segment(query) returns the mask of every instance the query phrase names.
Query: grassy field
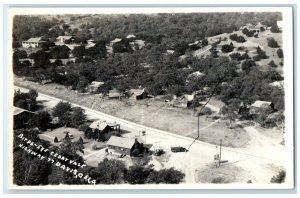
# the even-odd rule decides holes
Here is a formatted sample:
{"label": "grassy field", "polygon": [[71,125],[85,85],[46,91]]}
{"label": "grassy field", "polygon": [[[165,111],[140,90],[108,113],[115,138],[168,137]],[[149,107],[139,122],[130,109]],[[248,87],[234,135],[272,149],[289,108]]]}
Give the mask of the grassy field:
{"label": "grassy field", "polygon": [[[197,136],[197,117],[194,116],[192,110],[172,107],[168,104],[159,99],[149,99],[141,101],[134,101],[130,99],[116,100],[110,100],[102,98],[98,95],[84,94],[79,94],[60,85],[50,84],[42,85],[19,78],[15,77],[15,84],[27,88],[36,89],[38,92],[50,95],[81,105],[127,120],[140,124],[185,136],[193,137],[193,138]],[[200,139],[206,142],[215,144],[223,137],[228,140],[224,142],[224,146],[241,147],[246,145],[248,140],[250,139],[248,134],[242,129],[228,129],[223,121],[217,122],[211,119],[207,119],[206,116],[201,116],[199,122],[199,128],[206,128],[200,131]]]}
{"label": "grassy field", "polygon": [[215,167],[214,164],[209,164],[204,168],[200,170],[196,170],[196,182],[199,183],[213,183],[217,184],[236,183],[245,183],[252,180],[251,176],[244,170],[243,169],[232,164],[223,164],[218,168]]}

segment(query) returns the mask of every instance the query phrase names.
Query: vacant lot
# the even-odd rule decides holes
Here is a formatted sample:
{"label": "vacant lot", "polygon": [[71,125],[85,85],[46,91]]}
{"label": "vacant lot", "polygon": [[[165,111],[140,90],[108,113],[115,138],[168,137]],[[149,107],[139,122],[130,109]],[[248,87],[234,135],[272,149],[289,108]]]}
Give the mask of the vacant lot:
{"label": "vacant lot", "polygon": [[252,181],[252,177],[244,170],[243,169],[232,164],[223,164],[218,168],[215,167],[214,164],[210,164],[205,167],[205,168],[198,170],[196,170],[196,182],[199,183],[213,183],[217,184],[236,183],[246,183]]}

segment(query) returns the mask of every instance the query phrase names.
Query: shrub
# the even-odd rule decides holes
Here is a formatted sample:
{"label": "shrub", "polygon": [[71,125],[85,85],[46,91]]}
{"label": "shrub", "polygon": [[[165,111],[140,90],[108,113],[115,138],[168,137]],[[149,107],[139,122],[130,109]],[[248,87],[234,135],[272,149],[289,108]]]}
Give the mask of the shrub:
{"label": "shrub", "polygon": [[257,56],[254,56],[253,59],[254,61],[258,61],[262,59],[267,59],[268,57],[266,54],[265,50],[264,52],[259,46],[255,49],[257,49]]}
{"label": "shrub", "polygon": [[242,63],[241,68],[242,70],[248,72],[249,72],[252,67],[256,66],[255,62],[251,60],[246,60]]}
{"label": "shrub", "polygon": [[242,56],[240,53],[232,53],[230,56],[232,60],[236,60],[241,61],[241,60],[250,59],[249,55],[246,53],[245,52]]}
{"label": "shrub", "polygon": [[242,36],[237,36],[237,34],[232,34],[232,36],[231,34],[229,38],[234,41],[241,43],[245,42],[246,41],[244,37]]}
{"label": "shrub", "polygon": [[268,46],[272,48],[278,48],[279,46],[277,42],[277,40],[276,42],[274,38],[269,38],[267,39],[268,41]]}
{"label": "shrub", "polygon": [[251,31],[250,31],[246,28],[244,28],[242,31],[242,33],[246,35],[247,37],[251,37],[255,34]]}
{"label": "shrub", "polygon": [[285,182],[286,172],[285,170],[280,170],[282,171],[279,171],[278,175],[272,177],[271,179],[271,183],[284,183]]}
{"label": "shrub", "polygon": [[275,68],[278,67],[273,60],[271,61],[270,61],[268,65],[271,67]]}
{"label": "shrub", "polygon": [[223,177],[215,177],[217,178],[213,178],[211,181],[211,183],[216,184],[229,183],[227,182],[226,181]]}
{"label": "shrub", "polygon": [[241,54],[239,53],[232,53],[230,56],[231,59],[234,60],[240,60],[241,56]]}
{"label": "shrub", "polygon": [[78,128],[79,131],[81,131],[85,132],[89,127],[89,125],[85,124],[81,124]]}
{"label": "shrub", "polygon": [[280,33],[281,32],[277,25],[277,23],[273,23],[273,25],[271,27],[270,31],[273,33]]}
{"label": "shrub", "polygon": [[54,142],[54,143],[58,143],[58,139],[55,135]]}
{"label": "shrub", "polygon": [[283,51],[280,47],[277,51],[277,54],[279,58],[283,58],[284,56],[283,55]]}
{"label": "shrub", "polygon": [[211,115],[212,114],[212,110],[208,107],[204,107],[201,113],[204,115]]}
{"label": "shrub", "polygon": [[209,45],[208,44],[208,40],[207,39],[203,39],[201,43],[202,43],[202,47]]}
{"label": "shrub", "polygon": [[244,49],[244,47],[242,46],[240,46],[236,49],[239,51],[245,50]]}
{"label": "shrub", "polygon": [[263,32],[265,31],[265,28],[264,27],[260,27],[260,31]]}
{"label": "shrub", "polygon": [[227,53],[233,51],[234,48],[232,42],[230,45],[226,44],[222,46],[222,49],[221,49],[223,53]]}

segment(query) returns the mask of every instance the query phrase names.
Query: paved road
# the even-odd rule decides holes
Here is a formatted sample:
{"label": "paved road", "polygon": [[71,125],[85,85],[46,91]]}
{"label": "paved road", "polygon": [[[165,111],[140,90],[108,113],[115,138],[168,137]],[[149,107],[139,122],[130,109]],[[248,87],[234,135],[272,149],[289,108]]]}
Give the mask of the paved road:
{"label": "paved road", "polygon": [[[261,168],[263,170],[272,169],[267,167],[268,164],[275,164],[279,166],[283,165],[283,158],[281,158],[282,148],[277,145],[270,145],[274,148],[276,148],[277,155],[270,155],[269,151],[265,152],[264,148],[268,148],[268,140],[265,145],[257,145],[253,143],[254,146],[250,146],[245,148],[235,148],[223,147],[222,152],[223,150],[222,156],[232,164],[239,165],[244,168],[250,173],[255,174],[260,174],[261,179],[264,173],[258,172]],[[148,143],[154,143],[155,146],[162,146],[166,149],[170,149],[171,146],[178,145],[187,147],[195,140],[191,138],[156,129],[138,124],[103,113],[77,104],[71,104],[74,106],[82,107],[90,118],[105,120],[108,122],[116,122],[121,125],[122,129],[132,132],[124,135],[130,136],[138,135],[139,131],[146,130]],[[205,163],[211,163],[214,155],[216,152],[216,145],[211,144],[197,140],[196,140],[193,145],[187,153],[182,153],[172,154],[168,163],[170,167],[174,167],[183,170],[186,175],[186,183],[195,183],[195,170],[205,166]],[[39,94],[38,100],[42,100],[47,101],[47,107],[51,108],[57,104],[62,99],[40,93]],[[270,177],[275,174],[270,170],[265,172],[265,180],[269,181]],[[15,86],[18,89],[27,93],[28,89]],[[259,133],[255,131],[255,138],[260,138]],[[249,132],[254,131],[254,128],[248,128]],[[256,146],[261,146],[261,148],[253,149]],[[95,154],[89,154],[88,158]]]}

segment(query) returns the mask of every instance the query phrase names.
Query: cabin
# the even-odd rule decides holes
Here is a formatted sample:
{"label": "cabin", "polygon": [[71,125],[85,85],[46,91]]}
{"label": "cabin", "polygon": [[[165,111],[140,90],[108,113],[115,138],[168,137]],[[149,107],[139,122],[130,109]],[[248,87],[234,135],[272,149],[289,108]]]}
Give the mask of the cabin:
{"label": "cabin", "polygon": [[272,102],[266,101],[265,101],[258,100],[254,102],[250,107],[250,114],[257,114],[261,112],[261,110],[265,111],[266,113],[266,111],[273,112],[275,110],[274,105]]}
{"label": "cabin", "polygon": [[148,92],[144,90],[146,89],[131,89],[129,92],[131,98],[133,98],[137,100],[139,100],[146,99],[148,96]]}
{"label": "cabin", "polygon": [[24,128],[28,123],[29,120],[33,117],[35,113],[21,108],[17,107],[14,106],[14,113],[13,111],[14,117],[13,128],[16,129]]}
{"label": "cabin", "polygon": [[192,106],[194,99],[195,95],[193,94],[185,94],[184,96],[177,98],[172,101],[172,105],[173,107],[184,108],[190,108]]}
{"label": "cabin", "polygon": [[111,99],[119,99],[119,100],[124,97],[126,96],[124,95],[126,94],[122,93],[115,88],[111,90],[110,90],[108,94],[108,98]]}
{"label": "cabin", "polygon": [[120,155],[125,155],[135,157],[137,157],[145,152],[146,149],[145,148],[141,139],[139,138],[132,139],[130,138],[125,138],[121,137],[111,136],[109,140],[107,142],[108,149],[108,153]]}
{"label": "cabin", "polygon": [[88,84],[87,90],[88,92],[93,93],[97,92],[99,87],[100,87],[106,83],[98,81],[93,81],[89,86]]}
{"label": "cabin", "polygon": [[35,38],[31,38],[27,40],[22,42],[22,47],[27,48],[36,48],[40,47],[41,44],[45,42],[46,41],[43,41],[41,37],[37,37]]}
{"label": "cabin", "polygon": [[94,135],[95,133],[97,134],[92,137],[96,137],[99,140],[104,141],[108,140],[112,135],[120,135],[120,125],[115,123],[109,123],[105,121],[97,120],[90,124],[89,129]]}

